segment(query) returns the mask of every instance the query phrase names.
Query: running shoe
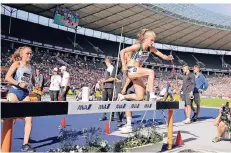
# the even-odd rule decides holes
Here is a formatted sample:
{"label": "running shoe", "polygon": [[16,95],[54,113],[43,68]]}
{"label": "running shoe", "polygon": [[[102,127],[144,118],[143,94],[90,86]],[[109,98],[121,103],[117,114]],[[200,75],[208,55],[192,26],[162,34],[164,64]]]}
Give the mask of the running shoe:
{"label": "running shoe", "polygon": [[182,122],[185,124],[190,124],[191,122],[190,118],[188,118]]}
{"label": "running shoe", "polygon": [[107,120],[107,118],[108,117],[104,116],[98,120],[103,121]]}
{"label": "running shoe", "polygon": [[124,126],[122,129],[121,127],[121,132],[120,130],[121,134],[128,134],[133,132],[133,129],[131,125],[128,125]]}
{"label": "running shoe", "polygon": [[211,141],[215,143],[216,143],[220,141],[221,138],[217,137],[216,137]]}
{"label": "running shoe", "polygon": [[21,150],[25,152],[35,152],[37,151],[28,144],[25,144],[24,146],[23,144]]}

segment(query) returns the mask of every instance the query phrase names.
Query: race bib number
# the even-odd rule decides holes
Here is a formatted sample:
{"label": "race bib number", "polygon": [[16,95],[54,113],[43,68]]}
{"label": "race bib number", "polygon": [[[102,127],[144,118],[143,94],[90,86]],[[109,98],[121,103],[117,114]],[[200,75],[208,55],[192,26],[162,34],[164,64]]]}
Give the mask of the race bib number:
{"label": "race bib number", "polygon": [[149,56],[149,52],[142,52],[138,54],[141,56],[137,59],[137,60],[141,62],[143,62],[147,60]]}
{"label": "race bib number", "polygon": [[21,76],[21,81],[29,83],[30,82],[31,74],[27,73],[23,73],[22,78]]}

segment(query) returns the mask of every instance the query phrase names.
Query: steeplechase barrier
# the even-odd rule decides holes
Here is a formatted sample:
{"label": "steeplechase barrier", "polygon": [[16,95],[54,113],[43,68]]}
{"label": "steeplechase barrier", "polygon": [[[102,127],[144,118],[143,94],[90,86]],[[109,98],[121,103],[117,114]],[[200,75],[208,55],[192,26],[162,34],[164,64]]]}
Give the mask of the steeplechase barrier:
{"label": "steeplechase barrier", "polygon": [[47,116],[60,115],[83,114],[103,113],[110,112],[140,111],[153,110],[151,111],[158,110],[168,110],[168,149],[172,149],[173,119],[173,109],[183,109],[185,104],[184,102],[173,101],[173,102],[158,101],[154,102],[146,101],[91,101],[82,102],[84,101],[68,102],[62,102],[58,101],[56,102],[45,101],[41,102],[1,102],[1,119],[3,119],[2,138],[1,152],[11,152],[13,121],[14,118],[19,118],[31,116],[32,117]]}

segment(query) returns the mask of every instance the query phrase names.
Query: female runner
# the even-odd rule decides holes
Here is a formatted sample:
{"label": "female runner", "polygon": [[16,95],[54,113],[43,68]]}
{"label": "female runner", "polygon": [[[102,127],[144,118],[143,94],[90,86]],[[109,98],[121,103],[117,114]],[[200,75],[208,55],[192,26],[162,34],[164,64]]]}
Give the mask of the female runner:
{"label": "female runner", "polygon": [[[118,95],[119,101],[126,99],[129,100],[134,100],[139,101],[144,99],[145,86],[142,80],[142,77],[147,76],[148,76],[148,97],[149,101],[155,100],[157,97],[154,93],[153,88],[154,90],[154,72],[152,69],[144,68],[142,66],[144,62],[148,59],[150,53],[153,53],[165,60],[173,60],[173,56],[167,56],[163,54],[154,47],[153,46],[156,37],[155,33],[151,30],[147,29],[144,29],[139,32],[138,31],[137,38],[138,36],[137,42],[133,45],[122,50],[121,50],[120,54],[123,70],[123,71],[127,71],[128,74],[128,78],[132,80],[135,89],[135,93],[133,94],[124,95],[120,94]],[[129,52],[133,52],[130,60],[126,62],[125,54]]]}
{"label": "female runner", "polygon": [[[29,102],[30,100],[29,96],[29,92],[27,88],[31,82],[34,86],[35,84],[34,76],[33,73],[31,65],[30,67],[30,63],[32,56],[32,52],[30,47],[19,47],[14,53],[11,58],[13,61],[13,63],[10,67],[6,75],[5,80],[11,84],[11,87],[8,92],[7,97],[8,101],[12,102],[25,101]],[[25,118],[24,139],[23,144],[21,150],[24,151],[36,151],[28,144],[32,128],[32,117],[27,117]]]}

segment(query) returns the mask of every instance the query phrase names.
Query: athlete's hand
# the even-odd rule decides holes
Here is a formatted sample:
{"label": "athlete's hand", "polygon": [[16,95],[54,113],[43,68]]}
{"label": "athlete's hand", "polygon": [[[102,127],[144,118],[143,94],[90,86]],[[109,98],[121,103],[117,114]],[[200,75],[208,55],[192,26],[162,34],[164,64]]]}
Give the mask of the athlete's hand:
{"label": "athlete's hand", "polygon": [[104,83],[105,79],[104,78],[99,80],[101,81],[99,82]]}
{"label": "athlete's hand", "polygon": [[125,95],[126,93],[126,89],[123,88],[121,92],[121,94]]}
{"label": "athlete's hand", "polygon": [[172,55],[168,55],[167,60],[172,61],[170,60],[174,60],[174,59]]}
{"label": "athlete's hand", "polygon": [[21,82],[20,84],[19,82],[19,87],[24,88],[24,89],[28,87],[27,86],[30,84],[26,82]]}
{"label": "athlete's hand", "polygon": [[125,74],[127,71],[127,66],[125,65],[123,67],[122,65],[122,70]]}

